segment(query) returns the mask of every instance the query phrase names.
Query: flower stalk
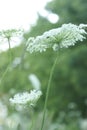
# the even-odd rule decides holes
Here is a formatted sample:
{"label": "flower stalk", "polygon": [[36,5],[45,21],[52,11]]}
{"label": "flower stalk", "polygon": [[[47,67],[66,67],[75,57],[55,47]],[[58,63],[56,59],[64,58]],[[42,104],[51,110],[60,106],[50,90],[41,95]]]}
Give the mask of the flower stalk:
{"label": "flower stalk", "polygon": [[46,111],[48,100],[49,93],[50,91],[51,83],[53,75],[54,70],[57,62],[58,57],[58,53],[57,56],[52,67],[52,69],[51,69],[49,78],[46,92],[46,95],[44,107],[43,117],[42,121],[41,128],[40,130],[43,130],[44,122],[45,124]]}

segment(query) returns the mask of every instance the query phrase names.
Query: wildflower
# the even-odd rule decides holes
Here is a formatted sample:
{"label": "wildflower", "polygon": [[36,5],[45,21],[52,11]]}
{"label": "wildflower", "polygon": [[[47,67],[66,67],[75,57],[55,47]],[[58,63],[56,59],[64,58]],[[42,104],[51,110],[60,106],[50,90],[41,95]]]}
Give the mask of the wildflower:
{"label": "wildflower", "polygon": [[[0,101],[0,121],[4,119],[5,119],[8,113],[7,107],[3,104],[1,100]],[[2,122],[0,122],[0,123],[1,123]]]}
{"label": "wildflower", "polygon": [[28,78],[30,81],[34,89],[40,89],[41,85],[41,84],[38,78],[35,74],[30,74],[28,77]]}
{"label": "wildflower", "polygon": [[21,58],[20,57],[16,57],[13,61],[12,64],[13,69],[14,68],[21,63]]}
{"label": "wildflower", "polygon": [[21,29],[15,30],[17,29],[9,29],[11,30],[7,29],[9,30],[4,30],[0,31],[0,37],[10,39],[12,37],[17,37],[23,34],[23,30]]}
{"label": "wildflower", "polygon": [[78,41],[83,41],[83,39],[86,39],[84,35],[87,34],[85,30],[85,29],[87,26],[87,24],[80,24],[79,26],[69,23],[70,24],[66,24],[62,25],[62,27],[50,30],[44,33],[42,34],[44,35],[38,36],[35,38],[33,37],[29,38],[26,44],[27,44],[27,49],[30,53],[35,52],[39,52],[37,51],[41,52],[46,51],[47,48],[53,48],[54,51],[56,51],[60,48],[68,48],[70,46],[76,45],[74,44]]}
{"label": "wildflower", "polygon": [[31,90],[30,93],[26,92],[22,93],[17,93],[19,94],[14,95],[14,97],[9,99],[9,100],[12,104],[23,105],[31,105],[29,106],[34,105],[35,105],[38,100],[42,94],[43,93],[39,90]]}

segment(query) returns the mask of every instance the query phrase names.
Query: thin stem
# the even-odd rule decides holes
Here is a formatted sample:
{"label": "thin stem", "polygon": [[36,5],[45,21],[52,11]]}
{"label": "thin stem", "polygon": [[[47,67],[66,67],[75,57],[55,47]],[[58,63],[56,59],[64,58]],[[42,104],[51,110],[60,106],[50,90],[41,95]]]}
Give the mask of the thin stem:
{"label": "thin stem", "polygon": [[41,128],[40,130],[43,130],[44,123],[45,121],[46,111],[48,99],[50,89],[51,85],[52,78],[55,67],[55,66],[57,62],[58,54],[57,56],[54,63],[50,72],[50,74],[47,87],[46,95],[44,107],[43,117],[42,121]]}
{"label": "thin stem", "polygon": [[34,119],[32,117],[32,122],[29,130],[32,130],[34,122]]}
{"label": "thin stem", "polygon": [[9,64],[3,74],[1,79],[0,80],[0,84],[1,84],[3,79],[8,71],[11,63],[11,49],[10,42],[10,38],[7,38],[8,43],[9,47],[9,50],[10,60]]}
{"label": "thin stem", "polygon": [[32,117],[31,125],[29,130],[32,130],[34,122],[34,114],[31,106],[31,119]]}
{"label": "thin stem", "polygon": [[8,40],[9,50],[11,50],[10,39],[11,38],[7,38]]}
{"label": "thin stem", "polygon": [[9,68],[10,65],[8,65],[2,76],[0,80],[0,84],[1,84],[3,79],[7,72],[8,72]]}
{"label": "thin stem", "polygon": [[10,42],[10,38],[7,38],[9,47],[9,53],[10,59],[10,63],[11,65],[12,55]]}
{"label": "thin stem", "polygon": [[25,44],[24,46],[21,57],[21,62],[20,66],[21,64],[20,68],[23,69],[24,65],[24,58],[27,46]]}

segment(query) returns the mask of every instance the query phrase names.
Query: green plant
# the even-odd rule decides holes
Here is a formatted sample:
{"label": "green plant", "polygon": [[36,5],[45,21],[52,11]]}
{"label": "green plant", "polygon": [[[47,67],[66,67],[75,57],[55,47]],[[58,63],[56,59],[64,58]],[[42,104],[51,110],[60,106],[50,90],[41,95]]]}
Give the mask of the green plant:
{"label": "green plant", "polygon": [[7,29],[9,30],[4,30],[0,31],[0,42],[2,42],[6,41],[9,47],[9,63],[6,69],[3,74],[1,79],[0,80],[0,85],[3,79],[10,67],[12,59],[12,55],[11,46],[11,41],[13,37],[16,38],[14,37],[18,37],[22,35],[23,35],[23,30],[21,29],[16,30],[18,29],[9,29],[11,30]]}
{"label": "green plant", "polygon": [[[26,49],[31,53],[36,52],[40,52],[40,53],[44,52],[49,48],[56,52],[56,57],[54,62],[50,71],[49,77],[47,85],[46,96],[44,106],[43,115],[42,119],[41,126],[40,130],[43,130],[45,125],[46,116],[48,100],[49,95],[52,81],[54,71],[57,61],[59,60],[60,63],[60,59],[57,58],[59,58],[60,50],[63,48],[67,48],[71,46],[73,46],[79,41],[84,41],[82,40],[86,39],[86,33],[85,29],[87,26],[87,25],[83,24],[80,24],[79,26],[69,23],[71,24],[66,24],[62,25],[62,27],[50,30],[51,31],[46,32],[42,35],[35,38],[29,38],[26,44]],[[31,91],[30,95],[28,92],[20,93],[15,95],[14,98],[10,98],[10,102],[13,104],[18,105],[22,105],[20,106],[25,107],[34,106],[41,95],[41,91],[37,90],[33,90],[35,91]],[[11,51],[10,42],[12,37],[14,36],[18,36],[20,33],[15,30],[6,30],[8,31],[4,31],[0,32],[1,37],[6,38],[7,42],[8,41],[9,47],[10,57],[11,55]],[[8,70],[8,66],[7,68],[1,79],[1,82]],[[31,127],[30,129],[32,129],[33,125],[33,120],[32,118]],[[20,129],[20,125],[18,125],[18,129]],[[72,127],[72,126],[73,125],[69,126]],[[11,58],[10,61],[11,63]]]}
{"label": "green plant", "polygon": [[[70,46],[74,46],[77,41],[84,41],[82,40],[86,38],[85,35],[87,34],[85,30],[85,29],[87,26],[87,25],[83,24],[80,24],[79,26],[69,23],[71,24],[66,24],[62,25],[62,27],[55,29],[49,30],[51,31],[46,32],[42,35],[41,36],[37,36],[36,38],[33,37],[28,39],[27,44],[27,49],[30,53],[35,52],[39,52],[37,51],[41,52],[46,51],[47,48],[53,48],[53,50],[57,52],[58,51],[60,50],[58,49],[64,48],[68,48]],[[39,130],[43,130],[45,119],[46,110],[48,101],[48,98],[50,90],[52,78],[55,67],[57,60],[57,55],[51,71],[50,70],[50,74],[47,87],[46,96],[44,107],[43,117],[42,122],[41,129]]]}

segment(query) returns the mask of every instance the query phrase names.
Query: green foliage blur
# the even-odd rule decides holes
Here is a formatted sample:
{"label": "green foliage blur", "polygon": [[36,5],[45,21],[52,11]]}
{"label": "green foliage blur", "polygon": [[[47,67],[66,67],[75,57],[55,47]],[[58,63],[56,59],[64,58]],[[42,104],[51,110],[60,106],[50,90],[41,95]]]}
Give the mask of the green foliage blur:
{"label": "green foliage blur", "polygon": [[[47,10],[51,13],[55,13],[59,16],[59,20],[57,23],[53,24],[46,18],[48,17],[44,17],[39,14],[38,13],[38,17],[37,24],[33,26],[32,27],[30,31],[24,34],[24,39],[19,47],[14,47],[16,48],[11,49],[11,61],[9,61],[9,50],[5,52],[0,53],[0,100],[7,106],[8,112],[8,117],[9,117],[14,113],[18,113],[18,111],[14,109],[10,106],[9,99],[10,97],[19,92],[29,91],[30,90],[34,88],[34,87],[28,77],[32,74],[36,75],[39,80],[41,84],[41,89],[43,93],[43,94],[37,105],[34,110],[36,114],[35,113],[35,118],[37,121],[37,123],[35,123],[37,127],[34,127],[33,130],[37,130],[39,129],[37,125],[41,120],[41,117],[43,109],[46,93],[47,84],[49,77],[50,71],[55,60],[56,56],[56,52],[54,52],[50,49],[47,51],[43,53],[36,53],[30,54],[29,52],[25,51],[25,44],[28,38],[31,37],[35,36],[40,35],[44,32],[50,29],[59,27],[63,24],[68,23],[78,24],[82,23],[87,24],[87,0],[53,0],[47,4],[46,9]],[[85,130],[81,127],[81,129],[79,123],[83,118],[85,120],[87,117],[87,56],[87,40],[85,40],[81,43],[79,42],[78,44],[73,47],[71,47],[67,49],[63,49],[59,51],[59,56],[58,61],[56,65],[52,80],[50,92],[49,96],[49,100],[47,108],[47,114],[46,125],[44,129],[51,130],[78,130],[80,129]],[[20,114],[18,115],[20,115],[24,114],[25,124],[29,122],[27,121],[26,120],[28,115],[26,113],[28,112]],[[5,127],[0,118],[0,127],[3,126],[4,130],[5,130],[6,125]],[[26,129],[27,130],[29,129],[24,126],[21,128],[19,128],[23,125],[20,123],[22,125],[17,128],[22,130]],[[10,127],[7,129],[10,130]],[[13,129],[11,126],[11,130]],[[37,119],[38,116],[38,121]]]}

